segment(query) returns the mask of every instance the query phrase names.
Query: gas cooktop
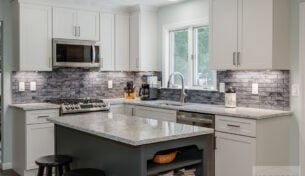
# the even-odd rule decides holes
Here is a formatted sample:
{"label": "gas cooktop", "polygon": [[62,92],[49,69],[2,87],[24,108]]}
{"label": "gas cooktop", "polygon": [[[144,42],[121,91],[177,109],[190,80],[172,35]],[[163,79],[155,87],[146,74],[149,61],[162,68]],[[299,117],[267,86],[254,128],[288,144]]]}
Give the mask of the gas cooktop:
{"label": "gas cooktop", "polygon": [[86,112],[105,111],[109,111],[110,109],[110,104],[106,104],[103,100],[99,99],[53,99],[45,101],[47,102],[61,105],[61,114],[66,114],[77,113]]}

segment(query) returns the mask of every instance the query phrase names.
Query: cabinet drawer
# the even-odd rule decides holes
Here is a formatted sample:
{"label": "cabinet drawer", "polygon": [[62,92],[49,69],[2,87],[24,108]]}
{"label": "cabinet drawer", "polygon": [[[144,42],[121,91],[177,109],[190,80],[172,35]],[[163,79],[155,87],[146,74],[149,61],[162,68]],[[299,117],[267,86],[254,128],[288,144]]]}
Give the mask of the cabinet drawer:
{"label": "cabinet drawer", "polygon": [[256,136],[256,121],[254,120],[248,119],[236,118],[225,116],[216,116],[215,123],[216,123],[215,126],[216,131],[223,132],[240,135],[254,137]]}
{"label": "cabinet drawer", "polygon": [[31,111],[27,111],[26,114],[26,124],[32,124],[49,123],[46,118],[59,117],[59,109],[53,109],[51,110],[43,110]]}

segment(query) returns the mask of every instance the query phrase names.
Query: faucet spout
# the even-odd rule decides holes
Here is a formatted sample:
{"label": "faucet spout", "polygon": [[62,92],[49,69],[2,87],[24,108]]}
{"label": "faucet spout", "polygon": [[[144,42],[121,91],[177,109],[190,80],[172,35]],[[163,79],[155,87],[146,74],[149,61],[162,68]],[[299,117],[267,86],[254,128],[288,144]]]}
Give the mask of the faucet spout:
{"label": "faucet spout", "polygon": [[168,81],[168,87],[169,89],[172,83],[172,79],[174,75],[178,75],[180,77],[182,85],[180,99],[180,101],[182,104],[185,103],[185,99],[187,96],[186,92],[185,92],[184,77],[181,73],[177,72],[175,72],[171,74]]}

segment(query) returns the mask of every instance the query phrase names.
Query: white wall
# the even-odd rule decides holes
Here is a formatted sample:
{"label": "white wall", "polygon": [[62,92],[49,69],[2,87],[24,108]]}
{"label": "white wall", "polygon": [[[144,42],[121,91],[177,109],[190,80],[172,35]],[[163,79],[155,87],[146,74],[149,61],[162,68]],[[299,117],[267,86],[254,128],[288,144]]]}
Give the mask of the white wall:
{"label": "white wall", "polygon": [[5,165],[1,165],[5,168],[10,167],[12,158],[12,140],[11,125],[12,127],[11,118],[12,120],[11,115],[8,110],[8,105],[11,104],[11,76],[13,64],[12,61],[12,36],[11,19],[10,0],[0,0],[0,7],[3,9],[0,9],[2,13],[0,15],[4,21],[4,48],[3,69],[2,67],[3,73],[3,79],[2,106],[1,122],[2,124],[1,132],[2,138],[2,145],[3,153],[2,160],[4,164]]}
{"label": "white wall", "polygon": [[[161,64],[162,62],[162,29],[164,25],[188,21],[198,19],[205,18],[209,16],[209,0],[190,0],[188,1],[182,2],[177,4],[166,6],[159,9],[158,14],[158,55],[159,63]],[[161,65],[160,66],[159,68],[161,68]]]}
{"label": "white wall", "polygon": [[[301,2],[305,2],[305,0],[292,0],[291,3],[291,84],[300,84],[300,77],[301,79],[299,64],[300,64],[299,59],[299,3]],[[294,112],[295,112],[295,116],[298,122],[300,131],[300,152],[299,156],[301,169],[301,174],[299,175],[305,175],[305,127],[304,120],[305,122],[304,111],[304,105],[302,101],[301,96],[297,97],[291,97],[291,107]],[[304,89],[305,87],[301,87],[301,93],[304,97]],[[303,67],[301,66],[302,69],[304,69],[304,65]]]}

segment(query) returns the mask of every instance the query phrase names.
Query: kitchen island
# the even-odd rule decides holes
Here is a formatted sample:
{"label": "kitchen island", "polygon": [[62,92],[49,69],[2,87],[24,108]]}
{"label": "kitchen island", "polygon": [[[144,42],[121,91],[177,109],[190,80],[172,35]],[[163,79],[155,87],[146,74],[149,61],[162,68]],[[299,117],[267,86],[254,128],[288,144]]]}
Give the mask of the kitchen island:
{"label": "kitchen island", "polygon": [[[98,113],[89,113],[73,115],[68,115],[58,118],[49,118],[48,120],[55,123],[55,153],[67,155],[74,157],[73,168],[96,168],[104,170],[107,176],[144,176],[157,175],[163,172],[191,167],[196,168],[199,176],[213,176],[213,139],[214,130],[212,129],[179,124],[172,122],[162,121],[128,116],[120,114],[104,113],[100,112]],[[156,164],[151,161],[157,152],[172,150],[181,152],[171,164]]]}

